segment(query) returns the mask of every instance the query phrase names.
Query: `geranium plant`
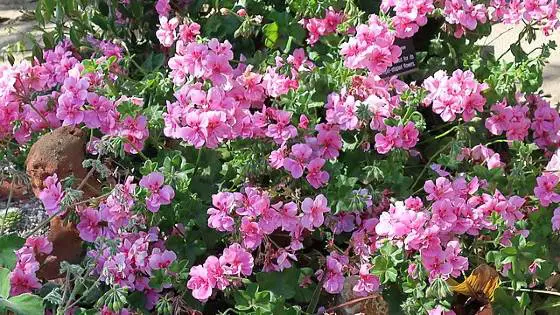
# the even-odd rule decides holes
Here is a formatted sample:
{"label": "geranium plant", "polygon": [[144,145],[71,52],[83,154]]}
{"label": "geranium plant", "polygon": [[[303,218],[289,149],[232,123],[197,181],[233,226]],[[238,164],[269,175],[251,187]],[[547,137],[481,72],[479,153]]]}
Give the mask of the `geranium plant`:
{"label": "geranium plant", "polygon": [[[560,115],[541,90],[543,68],[555,44],[553,40],[527,53],[521,44],[553,33],[559,26],[556,0],[486,1],[443,0],[323,1],[243,1],[133,0],[119,1],[39,0],[35,14],[43,43],[34,43],[30,60],[0,66],[0,133],[3,159],[22,169],[31,148],[44,135],[60,129],[83,136],[85,157],[77,163],[87,171],[82,177],[55,170],[33,182],[49,218],[26,234],[0,235],[0,311],[21,314],[310,314],[339,312],[377,314],[476,314],[483,310],[499,314],[535,314],[560,312],[558,286],[558,231],[560,227]],[[518,40],[507,49],[513,58],[481,53],[480,39],[486,37],[497,23],[523,26]],[[58,230],[76,236],[76,255],[67,259],[55,236]],[[412,71],[400,72],[402,61],[415,64]]]}

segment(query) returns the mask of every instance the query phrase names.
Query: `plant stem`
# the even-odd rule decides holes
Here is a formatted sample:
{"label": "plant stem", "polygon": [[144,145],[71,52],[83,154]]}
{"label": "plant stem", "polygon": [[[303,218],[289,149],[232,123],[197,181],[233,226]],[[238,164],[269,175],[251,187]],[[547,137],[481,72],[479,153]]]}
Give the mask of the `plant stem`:
{"label": "plant stem", "polygon": [[189,187],[190,187],[190,183],[191,183],[192,183],[192,179],[196,176],[198,171],[201,158],[203,149],[202,147],[201,149],[199,149],[197,157],[195,164],[195,165],[191,179],[191,182],[189,183]]}
{"label": "plant stem", "polygon": [[552,295],[556,296],[560,296],[560,292],[549,291],[545,290],[531,289],[524,289],[522,288],[517,290],[511,287],[502,287],[505,289],[516,292],[517,291],[533,293],[538,293]]}
{"label": "plant stem", "polygon": [[125,139],[127,143],[131,145],[134,150],[138,152],[136,153],[141,157],[146,161],[147,161],[151,160],[140,150],[135,146],[132,142]]}
{"label": "plant stem", "polygon": [[368,296],[359,298],[351,300],[341,304],[337,305],[326,310],[325,313],[330,313],[337,309],[352,305],[360,302],[375,298],[378,295],[370,295]]}
{"label": "plant stem", "polygon": [[445,150],[451,145],[451,142],[449,142],[435,153],[428,161],[426,164],[426,165],[416,179],[412,186],[411,185],[409,190],[412,190],[417,185],[419,181],[422,177],[426,171],[430,166],[431,163],[435,158],[437,156]]}
{"label": "plant stem", "polygon": [[11,204],[11,200],[13,195],[13,179],[10,183],[10,188],[8,198],[5,209],[4,215],[1,226],[0,227],[0,236],[4,234],[4,230],[6,223],[6,221],[10,204]]}

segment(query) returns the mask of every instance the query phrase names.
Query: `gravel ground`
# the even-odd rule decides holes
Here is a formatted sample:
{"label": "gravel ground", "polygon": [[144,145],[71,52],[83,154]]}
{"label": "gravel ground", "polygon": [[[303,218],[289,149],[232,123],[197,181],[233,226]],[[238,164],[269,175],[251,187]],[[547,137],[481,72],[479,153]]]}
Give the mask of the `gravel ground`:
{"label": "gravel ground", "polygon": [[[19,212],[19,219],[15,224],[11,224],[6,228],[6,232],[11,233],[16,233],[20,235],[23,235],[35,228],[39,223],[48,218],[48,216],[45,211],[42,204],[38,199],[33,198],[28,200],[18,201],[12,201],[8,208],[8,212]],[[5,213],[7,200],[0,201],[0,218],[3,218]],[[46,228],[42,230],[37,232],[45,232]]]}

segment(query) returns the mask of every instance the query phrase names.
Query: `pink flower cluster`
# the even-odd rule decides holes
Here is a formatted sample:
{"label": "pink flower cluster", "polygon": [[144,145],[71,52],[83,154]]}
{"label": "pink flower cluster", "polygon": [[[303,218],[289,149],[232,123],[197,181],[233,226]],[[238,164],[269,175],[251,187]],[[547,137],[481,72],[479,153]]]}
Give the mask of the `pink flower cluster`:
{"label": "pink flower cluster", "polygon": [[414,148],[417,142],[418,142],[419,132],[416,128],[413,122],[409,122],[404,126],[387,126],[385,132],[381,133],[377,133],[375,136],[375,147],[378,153],[383,154],[387,153],[393,149],[398,148],[402,148],[407,150]]}
{"label": "pink flower cluster", "polygon": [[[371,265],[366,262],[376,249],[375,226],[377,222],[370,195],[365,190],[355,191],[356,197],[363,200],[368,210],[358,214],[350,213],[331,216],[326,197],[319,195],[314,198],[305,198],[301,204],[301,213],[296,202],[278,202],[273,204],[267,192],[251,187],[246,187],[243,193],[220,192],[212,197],[213,208],[208,209],[208,226],[222,232],[240,231],[240,242],[230,246],[235,248],[236,252],[242,252],[244,265],[252,267],[246,272],[231,273],[224,265],[227,247],[222,257],[218,258],[210,256],[203,265],[196,266],[191,269],[191,278],[188,285],[196,299],[205,301],[211,296],[213,288],[222,290],[231,283],[236,283],[226,276],[249,276],[253,267],[252,251],[261,252],[263,258],[263,271],[279,271],[292,267],[292,262],[297,261],[296,253],[303,248],[303,237],[311,231],[326,225],[330,227],[336,234],[352,232],[352,246],[361,263],[357,266],[350,263],[348,257],[333,250],[326,259],[326,269],[316,272],[318,278],[326,277],[323,286],[328,293],[341,293],[346,273],[360,277],[353,289],[358,295],[366,295],[379,290],[379,278],[370,274]],[[287,247],[279,247],[268,238],[274,233],[289,233],[291,241]]]}
{"label": "pink flower cluster", "polygon": [[505,24],[517,24],[524,22],[527,24],[531,24],[535,23],[541,27],[545,35],[549,35],[560,26],[557,15],[558,7],[557,1],[553,0],[519,0],[515,1],[497,0],[491,0],[489,6],[490,17],[495,21],[501,21]]}
{"label": "pink flower cluster", "polygon": [[40,265],[37,259],[44,258],[53,251],[53,244],[44,237],[38,236],[28,237],[24,246],[20,249],[16,251],[17,262],[15,267],[10,274],[10,295],[15,296],[24,293],[32,292],[33,290],[41,288],[41,284],[36,275]]}
{"label": "pink flower cluster", "polygon": [[550,103],[537,95],[526,95],[524,99],[518,94],[516,106],[509,106],[505,100],[495,104],[491,108],[492,112],[491,117],[484,122],[486,127],[493,135],[500,135],[505,132],[508,140],[523,141],[529,134],[531,129],[534,142],[542,149],[548,149],[555,150],[558,146],[560,142],[560,116],[556,110],[550,106]]}
{"label": "pink flower cluster", "polygon": [[474,74],[469,70],[465,71],[459,69],[454,71],[452,75],[448,76],[442,69],[424,81],[423,87],[429,92],[423,103],[427,106],[431,104],[434,112],[440,115],[444,122],[456,120],[456,114],[462,114],[463,120],[468,121],[475,117],[477,112],[483,112],[486,101],[482,93],[488,86],[484,83],[480,83],[474,78]]}
{"label": "pink flower cluster", "polygon": [[50,217],[56,213],[60,210],[60,205],[65,195],[63,191],[61,183],[59,181],[57,174],[53,174],[53,175],[46,177],[43,183],[44,188],[40,192],[38,197],[42,202],[44,206],[46,212]]}
{"label": "pink flower cluster", "polygon": [[[303,49],[297,49],[285,62],[278,56],[275,67],[269,67],[264,75],[250,71],[251,67],[241,63],[234,70],[230,65],[233,55],[229,42],[220,43],[217,39],[212,39],[206,44],[191,42],[184,44],[182,39],[176,42],[177,54],[170,59],[171,76],[176,85],[182,85],[188,78],[201,81],[183,85],[175,94],[176,102],[167,104],[167,111],[164,115],[165,126],[164,133],[168,137],[181,139],[198,148],[203,146],[215,148],[224,141],[238,137],[245,138],[272,137],[277,143],[295,136],[296,129],[290,125],[291,114],[282,110],[267,109],[263,104],[267,96],[278,97],[298,87],[298,73],[310,70],[314,66],[305,56]],[[289,76],[278,71],[287,64],[291,69]],[[210,80],[211,86],[206,90],[202,84]],[[262,111],[252,111],[251,108],[258,108]]]}
{"label": "pink flower cluster", "polygon": [[98,209],[88,207],[79,211],[80,220],[77,226],[80,237],[84,240],[90,242],[94,242],[100,237],[104,237],[110,239],[116,238],[120,231],[124,228],[128,226],[129,222],[139,219],[134,217],[131,211],[135,203],[135,191],[137,185],[133,183],[133,177],[129,176],[126,180],[124,184],[120,184],[116,185],[110,195],[103,201],[99,204]]}
{"label": "pink flower cluster", "polygon": [[172,284],[164,284],[162,288],[155,289],[149,286],[150,278],[156,270],[163,270],[167,272],[168,268],[176,259],[175,253],[165,249],[163,240],[159,239],[159,232],[155,227],[146,232],[121,232],[113,239],[117,241],[116,249],[110,245],[102,244],[96,249],[88,251],[88,256],[94,259],[97,267],[93,270],[100,276],[100,280],[109,285],[115,285],[135,291],[144,292],[146,299],[145,305],[147,309],[152,309],[159,299],[160,293],[163,288],[168,288]]}
{"label": "pink flower cluster", "polygon": [[445,0],[444,9],[444,15],[447,22],[455,26],[454,36],[458,38],[462,37],[467,31],[472,31],[476,29],[478,22],[483,24],[487,22],[487,10],[484,4],[473,4],[473,1],[469,0]]}
{"label": "pink flower cluster", "polygon": [[516,196],[506,197],[496,190],[493,195],[485,193],[481,195],[476,194],[482,185],[475,176],[470,182],[460,176],[451,181],[444,177],[439,177],[435,181],[429,180],[425,182],[424,189],[427,195],[426,200],[431,202],[431,206],[425,206],[421,199],[410,197],[404,202],[398,202],[392,205],[388,211],[382,213],[375,229],[378,235],[389,241],[404,245],[405,249],[419,251],[424,268],[429,272],[429,280],[432,281],[439,277],[445,279],[449,277],[456,277],[468,268],[468,262],[466,257],[461,256],[461,249],[458,236],[465,234],[472,235],[477,235],[484,229],[496,229],[489,220],[493,213],[499,214],[503,219],[508,232],[501,241],[505,243],[516,232],[514,224],[525,216],[521,210],[525,202],[523,198]]}
{"label": "pink flower cluster", "polygon": [[303,19],[301,22],[307,30],[308,34],[307,43],[313,45],[319,40],[321,36],[325,36],[337,32],[337,26],[344,21],[345,17],[343,12],[338,12],[336,11],[331,7],[325,11],[325,18],[319,18]]}
{"label": "pink flower cluster", "polygon": [[[122,122],[116,103],[96,93],[102,89],[107,81],[114,81],[120,71],[118,63],[112,63],[108,77],[100,69],[96,72],[84,73],[84,66],[78,61],[79,56],[73,52],[69,41],[62,41],[55,49],[44,52],[44,63],[35,62],[31,65],[25,61],[13,66],[1,65],[0,71],[0,138],[12,136],[20,143],[25,143],[31,139],[32,133],[65,125],[77,126],[83,124],[90,129],[98,129],[103,133],[113,137],[122,137],[126,139],[125,152],[134,153],[143,148],[143,144],[148,135],[145,119],[141,116],[135,117],[126,117]],[[88,38],[92,45],[99,49],[104,55],[91,61],[102,64],[111,56],[122,57],[121,48],[112,43]]]}
{"label": "pink flower cluster", "polygon": [[392,19],[392,25],[395,29],[397,38],[407,38],[411,37],[418,32],[419,28],[428,22],[427,15],[433,12],[434,8],[433,0],[414,0],[410,1],[404,0],[383,0],[381,6],[381,10],[386,13],[391,9],[392,7],[396,15]]}
{"label": "pink flower cluster", "polygon": [[389,30],[388,26],[375,15],[369,15],[368,24],[361,24],[356,27],[356,35],[350,38],[348,42],[342,44],[340,52],[344,59],[344,65],[351,69],[368,69],[374,75],[379,75],[386,71],[388,67],[397,61],[401,53],[400,47],[394,44],[395,34]]}
{"label": "pink flower cluster", "polygon": [[187,287],[192,290],[193,297],[201,301],[206,301],[212,294],[213,289],[223,290],[233,283],[234,285],[238,282],[235,280],[231,280],[227,277],[233,276],[238,277],[245,276],[249,276],[253,273],[254,261],[252,255],[237,243],[235,243],[224,249],[222,255],[218,258],[214,256],[208,256],[203,265],[197,265],[192,267],[189,274],[190,278],[187,283]]}
{"label": "pink flower cluster", "polygon": [[[246,187],[244,193],[238,193],[220,192],[212,197],[214,207],[208,210],[208,226],[223,232],[233,232],[237,224],[241,233],[242,243],[245,248],[252,250],[259,247],[268,234],[272,233],[278,229],[290,233],[292,240],[291,244],[287,249],[296,250],[301,249],[301,234],[304,229],[312,230],[324,224],[324,213],[329,212],[326,199],[323,195],[319,195],[314,199],[306,198],[301,205],[302,213],[298,215],[298,208],[296,204],[291,202],[285,204],[281,202],[272,204],[268,193],[251,187]],[[238,220],[234,220],[234,216],[239,216]]]}
{"label": "pink flower cluster", "polygon": [[153,172],[143,177],[140,181],[138,185],[147,189],[149,194],[146,198],[146,205],[149,210],[154,213],[159,211],[160,205],[169,205],[174,197],[175,193],[173,189],[170,185],[164,185],[164,177],[162,173],[157,172]]}

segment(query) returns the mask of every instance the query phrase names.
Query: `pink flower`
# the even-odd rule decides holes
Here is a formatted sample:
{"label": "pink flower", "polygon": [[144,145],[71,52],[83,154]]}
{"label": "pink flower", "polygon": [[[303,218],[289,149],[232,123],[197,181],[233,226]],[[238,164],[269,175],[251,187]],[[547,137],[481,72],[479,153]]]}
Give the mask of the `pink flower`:
{"label": "pink flower", "polygon": [[429,255],[425,254],[422,255],[422,261],[423,265],[429,273],[429,281],[432,282],[439,277],[446,279],[449,277],[453,270],[452,264],[446,261],[444,252],[440,248],[432,251]]}
{"label": "pink flower", "polygon": [[[327,160],[333,159],[339,156],[339,152],[342,148],[342,139],[338,131],[334,130],[324,130],[318,129],[319,131],[317,138],[317,143],[320,147],[320,152],[323,158]],[[319,124],[316,128],[319,128]]]}
{"label": "pink flower", "polygon": [[378,291],[380,283],[378,277],[371,274],[370,271],[371,265],[367,263],[360,265],[359,277],[360,276],[359,280],[353,288],[353,291],[359,296],[365,296],[371,293]]}
{"label": "pink flower", "polygon": [[141,187],[148,188],[149,194],[146,198],[146,205],[148,209],[152,212],[158,212],[161,205],[166,205],[170,204],[175,195],[173,188],[169,185],[162,186],[164,183],[164,178],[162,173],[156,172],[152,172],[141,179],[139,183]]}
{"label": "pink flower", "polygon": [[218,258],[214,256],[208,256],[203,266],[207,271],[208,276],[213,287],[214,287],[220,290],[224,290],[229,284],[229,280],[227,279],[224,271],[220,262]]}
{"label": "pink flower", "polygon": [[328,182],[329,178],[329,173],[320,169],[325,165],[325,160],[320,158],[316,158],[311,161],[307,166],[308,174],[306,177],[308,181],[316,190]]}
{"label": "pink flower", "polygon": [[247,217],[243,217],[242,220],[241,225],[239,229],[243,240],[243,244],[245,248],[250,249],[255,249],[261,244],[263,237],[263,232],[260,227],[258,223],[252,221]]}
{"label": "pink flower", "polygon": [[311,157],[312,151],[311,147],[306,144],[294,144],[291,150],[291,154],[289,158],[285,158],[283,164],[284,168],[290,172],[293,178],[299,178],[303,175],[303,171],[308,160]]}
{"label": "pink flower", "polygon": [[161,205],[167,205],[171,204],[171,200],[175,197],[175,193],[173,189],[170,185],[165,185],[157,192],[150,195],[146,200],[146,205],[148,209],[152,212],[158,212]]}
{"label": "pink flower", "polygon": [[220,263],[222,266],[226,275],[234,275],[239,276],[242,274],[246,276],[251,276],[254,264],[254,260],[250,253],[244,250],[238,243],[234,243],[227,248],[225,248],[222,255],[219,259]]}
{"label": "pink flower", "polygon": [[25,246],[32,248],[34,253],[38,254],[39,253],[44,254],[48,254],[47,255],[51,253],[53,249],[53,245],[46,237],[42,236],[31,236],[26,239]]}
{"label": "pink flower", "polygon": [[281,224],[282,230],[291,232],[295,230],[297,223],[297,215],[298,209],[297,204],[293,202],[288,202],[290,203],[283,204],[278,210],[279,219]]}
{"label": "pink flower", "polygon": [[553,174],[549,173],[544,173],[543,175],[537,178],[537,187],[534,188],[534,193],[535,195],[543,206],[549,206],[552,202],[556,203],[560,202],[560,195],[555,192],[555,188],[560,180],[560,178]]}
{"label": "pink flower", "polygon": [[151,255],[149,259],[149,264],[150,268],[154,270],[159,269],[164,269],[170,266],[172,262],[173,262],[177,259],[176,254],[172,251],[166,250],[162,252],[159,248],[154,248]]}
{"label": "pink flower", "polygon": [[428,311],[428,315],[456,315],[456,313],[455,312],[451,310],[447,310],[442,307],[443,306],[437,305],[436,308],[429,310]]}
{"label": "pink flower", "polygon": [[80,237],[84,240],[89,242],[93,242],[101,235],[102,231],[102,226],[101,224],[102,218],[100,213],[97,209],[89,208],[80,211],[80,221],[76,227],[78,229]]}
{"label": "pink flower", "polygon": [[282,146],[276,150],[273,150],[270,154],[268,161],[269,161],[270,166],[276,169],[283,167],[285,158],[287,157],[286,146]]}
{"label": "pink flower", "polygon": [[320,271],[318,273],[318,277],[321,281],[323,277],[326,277],[323,284],[325,291],[331,294],[337,294],[343,291],[344,284],[345,278],[343,274],[343,270],[348,263],[348,256],[340,255],[333,251],[326,259],[326,272]]}
{"label": "pink flower", "polygon": [[207,271],[203,266],[200,265],[191,267],[189,274],[190,278],[187,283],[187,288],[191,289],[193,297],[201,301],[205,302],[212,295],[212,291],[213,287]]}
{"label": "pink flower", "polygon": [[156,35],[160,42],[164,47],[171,47],[173,44],[177,36],[176,31],[177,25],[178,27],[179,22],[176,17],[169,20],[166,16],[160,16],[159,19],[160,25],[158,30],[156,31]]}
{"label": "pink flower", "polygon": [[560,208],[556,208],[554,211],[554,214],[551,220],[552,223],[552,227],[553,231],[559,231],[560,229]]}
{"label": "pink flower", "polygon": [[42,202],[48,215],[51,216],[55,214],[60,208],[60,204],[64,196],[61,183],[59,182],[57,174],[52,175],[47,177],[43,182],[44,188],[39,194],[39,198]]}
{"label": "pink flower", "polygon": [[382,154],[386,154],[394,148],[401,147],[402,143],[400,136],[400,128],[398,127],[387,126],[386,134],[378,133],[375,136],[375,147],[378,153]]}
{"label": "pink flower", "polygon": [[307,129],[309,125],[309,120],[306,115],[302,114],[301,113],[299,120],[298,127],[303,129]]}
{"label": "pink flower", "polygon": [[222,232],[229,232],[233,231],[234,225],[234,220],[230,215],[233,209],[234,205],[234,194],[226,192],[221,192],[212,196],[212,201],[214,208],[209,208],[207,212],[209,216],[208,221],[208,226]]}
{"label": "pink flower", "polygon": [[327,200],[324,195],[320,194],[314,200],[310,198],[305,198],[302,204],[302,210],[304,214],[301,221],[302,225],[307,229],[311,230],[315,227],[320,227],[324,222],[324,218],[323,213],[330,212],[330,208],[327,207]]}
{"label": "pink flower", "polygon": [[32,292],[32,290],[41,288],[41,285],[38,279],[34,273],[27,273],[23,270],[16,268],[10,274],[10,296],[16,296],[21,294],[26,293]]}
{"label": "pink flower", "polygon": [[409,122],[400,130],[401,146],[402,148],[407,149],[411,149],[415,146],[418,141],[419,132],[416,128],[414,123],[413,122]]}
{"label": "pink flower", "polygon": [[157,0],[155,7],[156,11],[157,11],[158,15],[167,17],[169,14],[171,10],[171,8],[170,3],[169,5],[170,0]]}
{"label": "pink flower", "polygon": [[447,178],[443,177],[438,177],[435,183],[431,180],[426,181],[424,185],[424,191],[429,195],[425,198],[428,200],[439,200],[443,198],[446,198],[452,195],[453,189],[451,183]]}
{"label": "pink flower", "polygon": [[186,43],[195,41],[197,35],[200,35],[200,26],[198,23],[192,22],[194,23],[180,25],[179,28],[179,38]]}

